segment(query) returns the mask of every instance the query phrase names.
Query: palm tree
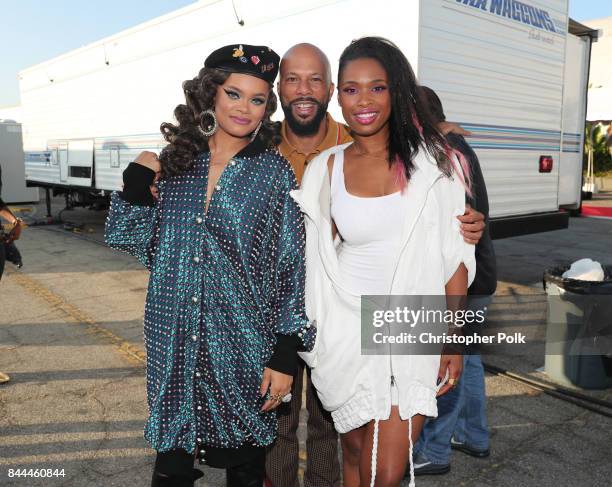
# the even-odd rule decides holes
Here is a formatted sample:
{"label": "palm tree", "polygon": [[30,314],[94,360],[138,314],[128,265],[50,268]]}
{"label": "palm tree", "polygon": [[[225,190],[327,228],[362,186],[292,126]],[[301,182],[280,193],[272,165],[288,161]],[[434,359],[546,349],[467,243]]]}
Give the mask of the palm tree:
{"label": "palm tree", "polygon": [[606,128],[601,122],[588,122],[586,127],[585,150],[589,155],[592,160],[593,168],[593,172],[598,175],[607,172],[612,171],[612,156],[610,152],[612,148],[609,144],[611,143],[610,138],[612,135],[612,124]]}

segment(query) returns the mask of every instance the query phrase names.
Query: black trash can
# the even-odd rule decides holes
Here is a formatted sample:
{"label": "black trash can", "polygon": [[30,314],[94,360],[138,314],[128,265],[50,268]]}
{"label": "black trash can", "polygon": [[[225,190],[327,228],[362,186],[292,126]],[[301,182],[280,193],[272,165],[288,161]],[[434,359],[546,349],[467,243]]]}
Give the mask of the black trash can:
{"label": "black trash can", "polygon": [[587,389],[602,389],[612,387],[612,266],[604,266],[604,281],[594,282],[560,277],[570,266],[563,266],[549,269],[545,272],[543,282],[547,295],[547,315],[545,371],[554,381]]}

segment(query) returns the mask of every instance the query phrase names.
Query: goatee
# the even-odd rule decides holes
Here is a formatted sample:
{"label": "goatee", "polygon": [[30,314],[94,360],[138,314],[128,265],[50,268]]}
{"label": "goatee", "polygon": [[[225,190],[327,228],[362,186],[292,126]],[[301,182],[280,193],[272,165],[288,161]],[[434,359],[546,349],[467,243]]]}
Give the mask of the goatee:
{"label": "goatee", "polygon": [[[290,129],[298,136],[310,136],[315,135],[318,131],[322,122],[326,115],[329,102],[322,103],[313,98],[300,98],[302,99],[295,100],[288,105],[286,105],[281,102],[281,106]],[[292,109],[292,105],[305,102],[313,103],[316,107],[314,117],[310,120],[305,122],[293,115]]]}

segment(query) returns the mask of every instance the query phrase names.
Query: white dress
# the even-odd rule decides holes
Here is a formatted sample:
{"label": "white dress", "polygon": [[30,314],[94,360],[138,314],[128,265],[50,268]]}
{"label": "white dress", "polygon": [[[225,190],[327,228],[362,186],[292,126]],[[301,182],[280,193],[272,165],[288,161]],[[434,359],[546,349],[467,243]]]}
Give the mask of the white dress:
{"label": "white dress", "polygon": [[[339,273],[349,290],[358,295],[382,295],[389,294],[396,264],[402,244],[402,228],[409,201],[405,192],[400,191],[379,197],[361,197],[350,194],[346,188],[344,172],[344,149],[335,155],[331,178],[331,216],[343,241],[337,249]],[[398,405],[397,388],[392,387],[392,405]]]}
{"label": "white dress", "polygon": [[408,205],[408,198],[399,191],[389,195],[378,197],[361,197],[350,194],[346,188],[344,174],[344,150],[335,155],[331,179],[331,215],[342,238],[342,243],[338,248],[339,271],[344,281],[351,290],[360,295],[388,294],[401,245],[401,232]]}

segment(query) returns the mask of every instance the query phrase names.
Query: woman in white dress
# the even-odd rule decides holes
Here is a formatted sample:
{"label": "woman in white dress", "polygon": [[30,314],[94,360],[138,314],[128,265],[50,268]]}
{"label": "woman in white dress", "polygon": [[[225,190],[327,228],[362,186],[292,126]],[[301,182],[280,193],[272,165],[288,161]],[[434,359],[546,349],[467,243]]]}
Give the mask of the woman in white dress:
{"label": "woman in white dress", "polygon": [[353,42],[343,52],[339,65],[338,98],[344,117],[352,132],[355,142],[329,149],[309,164],[300,189],[291,193],[306,216],[307,240],[306,248],[307,262],[306,303],[308,316],[317,328],[317,338],[313,352],[300,354],[312,368],[312,379],[325,408],[331,411],[336,429],[341,433],[344,485],[350,487],[369,485],[398,486],[411,459],[412,445],[420,433],[425,417],[437,415],[436,395],[445,392],[459,380],[462,358],[458,355],[363,355],[360,346],[361,336],[360,295],[465,295],[474,274],[474,246],[463,242],[457,217],[465,211],[465,192],[470,190],[469,173],[452,155],[442,135],[437,131],[424,102],[417,93],[417,81],[407,59],[395,45],[385,39],[366,37]]}

